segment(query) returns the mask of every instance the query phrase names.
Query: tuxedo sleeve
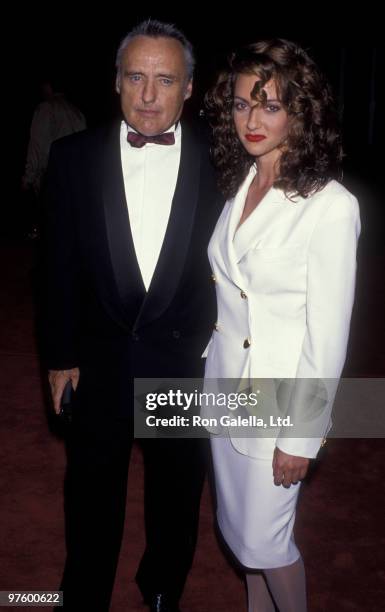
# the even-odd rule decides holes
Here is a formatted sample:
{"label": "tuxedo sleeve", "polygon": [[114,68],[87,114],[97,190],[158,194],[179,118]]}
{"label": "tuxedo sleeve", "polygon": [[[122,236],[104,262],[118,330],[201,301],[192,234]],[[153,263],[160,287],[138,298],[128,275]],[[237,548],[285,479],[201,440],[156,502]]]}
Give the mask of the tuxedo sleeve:
{"label": "tuxedo sleeve", "polygon": [[283,452],[304,457],[316,457],[322,440],[331,426],[330,417],[334,398],[345,361],[354,296],[355,287],[357,242],[360,231],[359,209],[356,198],[347,192],[332,194],[333,201],[329,203],[325,202],[325,211],[313,231],[309,246],[307,262],[306,330],[303,342],[301,354],[287,412],[302,437],[290,438],[289,429],[282,428],[276,444]]}
{"label": "tuxedo sleeve", "polygon": [[79,281],[77,271],[78,260],[75,236],[76,232],[70,181],[70,167],[71,155],[62,142],[52,145],[43,195],[42,238],[39,281],[40,293],[38,316],[38,324],[41,354],[44,365],[50,369],[69,369],[78,366]]}

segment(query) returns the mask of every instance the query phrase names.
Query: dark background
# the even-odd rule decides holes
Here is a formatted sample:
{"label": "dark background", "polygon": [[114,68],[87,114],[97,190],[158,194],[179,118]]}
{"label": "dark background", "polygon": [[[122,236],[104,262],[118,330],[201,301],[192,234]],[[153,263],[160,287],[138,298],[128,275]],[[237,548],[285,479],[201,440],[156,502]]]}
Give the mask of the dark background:
{"label": "dark background", "polygon": [[11,67],[11,81],[6,98],[10,104],[9,117],[4,126],[7,131],[11,127],[10,170],[5,177],[11,192],[16,188],[23,170],[30,123],[35,106],[39,101],[37,85],[40,77],[49,72],[56,74],[65,82],[67,91],[72,99],[84,111],[89,125],[98,124],[115,113],[118,101],[114,89],[114,60],[119,41],[138,21],[150,17],[173,22],[182,29],[195,46],[197,61],[194,96],[187,104],[186,113],[194,115],[200,109],[204,92],[212,82],[216,71],[226,53],[239,44],[255,41],[261,38],[278,36],[294,40],[306,48],[328,76],[333,86],[341,112],[346,156],[345,169],[371,182],[381,175],[384,126],[384,97],[385,47],[379,11],[361,4],[337,15],[336,8],[325,4],[287,5],[285,11],[279,3],[245,3],[241,1],[228,3],[227,7],[191,2],[172,9],[166,5],[143,3],[144,9],[140,10],[131,4],[106,3],[80,14],[81,5],[53,3],[43,10],[35,6],[29,12],[15,5],[13,17],[3,21],[3,34],[8,36],[4,67]]}

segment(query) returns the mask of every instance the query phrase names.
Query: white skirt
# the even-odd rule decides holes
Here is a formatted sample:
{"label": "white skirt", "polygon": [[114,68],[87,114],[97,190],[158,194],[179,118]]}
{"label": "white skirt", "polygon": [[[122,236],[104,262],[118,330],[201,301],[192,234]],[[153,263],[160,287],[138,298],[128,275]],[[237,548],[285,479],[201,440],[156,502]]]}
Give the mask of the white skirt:
{"label": "white skirt", "polygon": [[239,453],[233,446],[229,437],[211,436],[211,445],[215,475],[215,483],[217,499],[217,518],[219,527],[226,542],[239,561],[248,568],[265,569],[287,566],[295,562],[300,556],[293,537],[296,504],[300,487],[300,483],[289,488],[274,485],[272,465],[272,460],[253,458]]}

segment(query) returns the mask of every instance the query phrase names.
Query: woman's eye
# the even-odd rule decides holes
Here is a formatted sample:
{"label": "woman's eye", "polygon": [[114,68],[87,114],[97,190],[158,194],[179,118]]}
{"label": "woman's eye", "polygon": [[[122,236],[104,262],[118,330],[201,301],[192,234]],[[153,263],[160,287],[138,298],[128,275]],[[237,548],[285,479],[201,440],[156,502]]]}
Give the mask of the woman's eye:
{"label": "woman's eye", "polygon": [[271,105],[267,105],[266,108],[267,111],[273,113],[279,111],[281,107],[277,105],[273,104],[269,104]]}
{"label": "woman's eye", "polygon": [[234,109],[238,111],[242,111],[246,109],[247,105],[245,103],[237,102],[235,103],[234,104]]}

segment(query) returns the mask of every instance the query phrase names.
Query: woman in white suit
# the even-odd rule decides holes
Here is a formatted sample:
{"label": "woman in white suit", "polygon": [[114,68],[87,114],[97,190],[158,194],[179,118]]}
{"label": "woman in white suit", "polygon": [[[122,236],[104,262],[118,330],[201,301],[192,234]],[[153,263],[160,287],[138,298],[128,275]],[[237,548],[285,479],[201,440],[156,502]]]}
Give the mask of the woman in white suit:
{"label": "woman in white suit", "polygon": [[[339,183],[342,151],[330,89],[314,63],[303,49],[288,41],[278,39],[254,44],[232,55],[228,66],[205,99],[213,128],[213,158],[218,169],[221,187],[228,198],[209,245],[209,255],[217,293],[218,320],[206,353],[206,379],[254,379],[337,380],[344,365],[354,293],[357,243],[360,227],[357,199]],[[217,515],[219,526],[227,543],[246,570],[250,612],[274,611],[272,599],[281,612],[302,612],[306,610],[305,573],[300,553],[293,539],[293,528],[300,481],[306,476],[310,459],[315,457],[330,426],[330,413],[335,388],[325,383],[327,395],[322,408],[312,420],[317,422],[312,434],[289,439],[283,427],[272,430],[270,438],[237,437],[231,430],[211,438],[218,506]],[[308,410],[300,392],[294,392],[288,404],[288,415]]]}

